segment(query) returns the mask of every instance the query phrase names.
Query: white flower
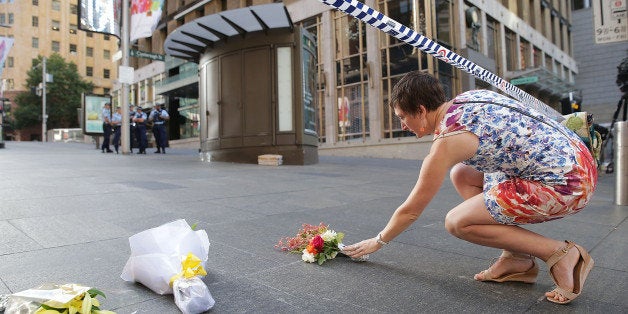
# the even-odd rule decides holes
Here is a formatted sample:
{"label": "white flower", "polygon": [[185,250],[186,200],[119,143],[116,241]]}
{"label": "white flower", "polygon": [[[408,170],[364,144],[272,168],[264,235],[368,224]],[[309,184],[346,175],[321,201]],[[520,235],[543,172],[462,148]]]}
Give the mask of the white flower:
{"label": "white flower", "polygon": [[337,234],[335,231],[331,230],[328,230],[321,234],[321,236],[325,242],[334,240],[336,238]]}
{"label": "white flower", "polygon": [[308,252],[307,249],[304,249],[303,251],[302,260],[306,262],[313,263],[316,261],[315,256],[315,255]]}

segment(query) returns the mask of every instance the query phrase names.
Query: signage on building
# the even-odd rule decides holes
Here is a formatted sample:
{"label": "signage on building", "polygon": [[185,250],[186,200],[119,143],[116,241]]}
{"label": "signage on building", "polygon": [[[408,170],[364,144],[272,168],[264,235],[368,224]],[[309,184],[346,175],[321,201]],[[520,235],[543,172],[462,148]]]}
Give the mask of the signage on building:
{"label": "signage on building", "polygon": [[132,57],[145,58],[158,61],[165,61],[165,55],[148,52],[137,50],[131,49],[130,52],[130,56]]}
{"label": "signage on building", "polygon": [[535,83],[539,81],[539,78],[536,76],[531,76],[527,77],[521,77],[510,80],[510,83],[513,85],[521,85]]}
{"label": "signage on building", "polygon": [[628,0],[600,0],[598,1],[593,1],[592,4],[594,19],[594,31],[595,41],[597,44],[628,41],[628,19],[627,4]]}

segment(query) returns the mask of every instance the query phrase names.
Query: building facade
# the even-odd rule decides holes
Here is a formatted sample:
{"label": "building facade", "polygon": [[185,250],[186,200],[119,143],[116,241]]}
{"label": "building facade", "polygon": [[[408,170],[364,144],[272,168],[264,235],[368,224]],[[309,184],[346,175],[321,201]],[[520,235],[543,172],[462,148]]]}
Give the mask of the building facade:
{"label": "building facade", "polygon": [[[320,154],[406,158],[419,158],[425,155],[429,143],[401,130],[400,123],[386,103],[395,83],[407,72],[419,70],[434,74],[443,83],[450,98],[465,90],[477,88],[496,89],[489,84],[459,70],[315,0],[284,0],[293,24],[301,26],[315,36],[317,43],[317,71],[316,120]],[[556,109],[560,111],[560,101],[573,90],[578,68],[573,56],[571,1],[545,0],[364,0],[365,4],[414,29],[443,46],[461,55],[514,84]],[[136,82],[132,87],[131,102],[141,103],[142,89],[147,103],[160,98],[166,101],[169,111],[179,116],[170,125],[171,146],[182,142],[199,148],[198,101],[198,65],[192,62],[166,56],[162,74],[149,70],[156,62],[145,60],[135,60]],[[250,6],[282,1],[260,0],[225,0],[219,1],[202,0],[198,1],[167,1],[163,21],[151,38],[137,40],[139,49],[164,53],[164,39],[178,28],[203,16]],[[153,73],[144,78],[138,78],[137,73]]]}
{"label": "building facade", "polygon": [[596,43],[594,36],[596,32],[594,26],[594,15],[591,1],[581,1],[574,7],[573,16],[574,57],[577,61],[580,72],[576,80],[576,93],[582,100],[583,110],[594,114],[596,122],[602,124],[610,123],[621,99],[622,93],[616,83],[618,72],[617,68],[624,58],[628,58],[628,41],[616,41],[605,43]]}
{"label": "building facade", "polygon": [[[14,44],[7,57],[2,74],[2,93],[5,98],[12,100],[16,94],[31,89],[26,85],[27,73],[33,66],[32,60],[40,56],[48,56],[54,53],[61,55],[66,61],[76,64],[80,76],[93,83],[95,87],[93,92],[97,94],[109,94],[113,86],[113,82],[117,77],[117,64],[111,60],[118,49],[118,38],[105,34],[86,32],[78,29],[78,6],[79,0],[15,0],[0,2],[0,25],[6,26],[0,29],[0,36],[14,38]],[[14,135],[14,140],[41,140],[41,128],[36,127],[31,130],[22,130]]]}

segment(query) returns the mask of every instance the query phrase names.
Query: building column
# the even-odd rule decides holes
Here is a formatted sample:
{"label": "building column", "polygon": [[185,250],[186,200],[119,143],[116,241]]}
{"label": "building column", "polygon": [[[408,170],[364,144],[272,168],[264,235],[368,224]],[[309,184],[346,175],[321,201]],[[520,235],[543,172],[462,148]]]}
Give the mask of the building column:
{"label": "building column", "polygon": [[[382,124],[383,112],[381,104],[383,101],[381,93],[382,76],[381,71],[382,66],[381,61],[379,42],[379,30],[373,27],[368,26],[366,29],[368,76],[368,102],[369,132],[371,140],[380,140],[382,137]],[[372,8],[376,8],[377,4],[375,0],[367,0],[365,4]],[[381,36],[387,36],[389,35],[383,34]]]}
{"label": "building column", "polygon": [[321,15],[321,37],[321,47],[318,47],[321,51],[323,71],[325,78],[325,92],[323,102],[325,109],[325,133],[326,143],[333,144],[338,141],[337,130],[338,130],[336,96],[336,73],[334,55],[334,28],[332,14],[332,10],[326,10]]}

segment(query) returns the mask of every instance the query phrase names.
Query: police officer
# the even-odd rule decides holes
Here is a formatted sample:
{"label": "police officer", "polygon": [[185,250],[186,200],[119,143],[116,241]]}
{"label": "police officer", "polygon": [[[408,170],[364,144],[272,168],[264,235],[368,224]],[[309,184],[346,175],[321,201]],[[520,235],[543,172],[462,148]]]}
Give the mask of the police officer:
{"label": "police officer", "polygon": [[103,142],[101,146],[102,153],[112,153],[113,151],[109,148],[110,144],[110,138],[112,129],[111,124],[111,105],[108,101],[104,106],[102,110],[103,128]]}
{"label": "police officer", "polygon": [[136,137],[139,143],[139,150],[138,154],[146,154],[145,150],[147,146],[146,127],[146,122],[147,116],[142,110],[142,106],[137,106],[133,121],[136,125]]}
{"label": "police officer", "polygon": [[165,122],[169,120],[169,115],[167,110],[163,109],[163,104],[159,103],[156,103],[154,109],[151,113],[151,117],[150,118],[153,122],[153,132],[155,137],[155,141],[157,149],[154,153],[166,153],[167,137]]}
{"label": "police officer", "polygon": [[136,147],[140,147],[137,145],[138,141],[138,140],[136,136],[136,124],[133,120],[136,112],[135,110],[135,106],[131,103],[129,106],[129,110],[130,140],[130,153],[133,153],[133,148],[135,144]]}
{"label": "police officer", "polygon": [[122,116],[122,112],[121,107],[117,107],[116,110],[111,119],[111,124],[113,127],[113,131],[114,135],[113,140],[113,144],[117,155],[119,152],[120,138],[121,132]]}

